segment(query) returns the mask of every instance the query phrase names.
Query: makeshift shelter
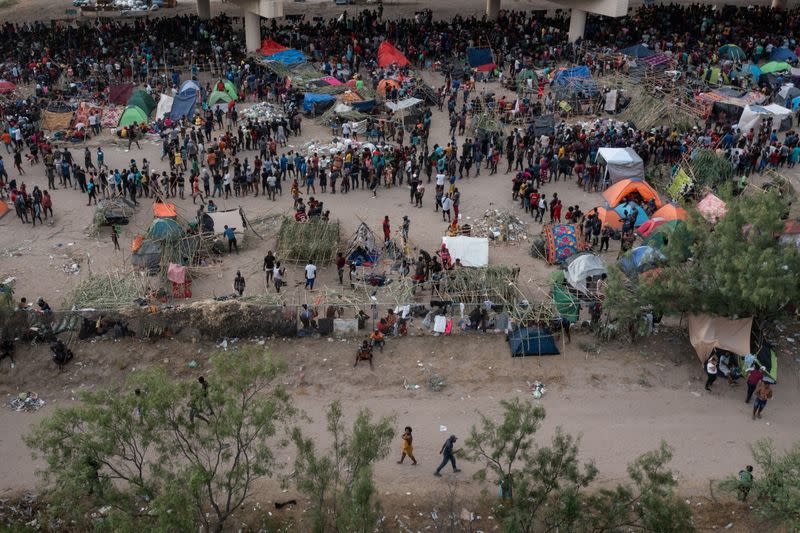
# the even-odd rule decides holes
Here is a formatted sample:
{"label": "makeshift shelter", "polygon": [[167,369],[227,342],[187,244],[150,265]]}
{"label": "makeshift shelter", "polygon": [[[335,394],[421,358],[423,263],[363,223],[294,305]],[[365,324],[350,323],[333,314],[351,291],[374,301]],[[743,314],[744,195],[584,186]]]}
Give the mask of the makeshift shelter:
{"label": "makeshift shelter", "polygon": [[383,41],[380,45],[377,52],[377,60],[379,67],[384,68],[392,65],[396,65],[399,67],[404,67],[410,65],[410,61],[405,56],[405,55],[388,41]]}
{"label": "makeshift shelter", "polygon": [[173,98],[169,114],[169,118],[174,121],[176,121],[185,116],[191,118],[194,113],[194,108],[200,93],[190,89],[189,89],[184,92],[182,92]]}
{"label": "makeshift shelter", "polygon": [[557,355],[560,353],[555,340],[549,329],[537,327],[530,327],[526,328],[520,328],[508,335],[508,341],[512,357],[536,356],[549,355]]}
{"label": "makeshift shelter", "polygon": [[307,61],[305,54],[298,50],[294,49],[287,49],[264,57],[265,60],[270,61],[278,62],[290,67],[304,63]]}
{"label": "makeshift shelter", "polygon": [[631,147],[621,148],[602,147],[598,149],[596,161],[605,166],[604,176],[608,176],[612,183],[616,183],[627,178],[644,178],[644,163],[640,156]]}
{"label": "makeshift shelter", "polygon": [[147,123],[148,119],[147,115],[144,110],[136,106],[127,106],[119,119],[118,127],[122,128],[134,124],[138,124]]}
{"label": "makeshift shelter", "polygon": [[619,50],[619,52],[624,55],[635,58],[642,58],[649,57],[655,55],[655,52],[650,49],[642,44],[639,44]]}
{"label": "makeshift shelter", "polygon": [[467,49],[467,55],[468,63],[471,67],[481,71],[487,71],[495,69],[497,66],[494,60],[492,50],[488,47],[473,47]]}
{"label": "makeshift shelter", "polygon": [[635,202],[623,202],[615,207],[614,211],[618,213],[621,219],[623,220],[633,212],[636,212],[636,218],[634,222],[634,227],[638,227],[640,226],[649,220],[646,212],[640,205]]}
{"label": "makeshift shelter", "polygon": [[227,93],[228,92],[215,90],[209,97],[208,102],[208,106],[212,107],[216,105],[226,105],[234,99]]}
{"label": "makeshift shelter", "polygon": [[587,278],[598,278],[608,272],[604,262],[600,257],[589,252],[581,252],[570,257],[565,263],[565,278],[568,284],[578,291],[586,293],[590,289],[587,285]]}
{"label": "makeshift shelter", "polygon": [[744,51],[738,46],[734,44],[726,44],[719,48],[718,52],[721,57],[737,61],[741,61],[745,59],[746,55]]}
{"label": "makeshift shelter", "polygon": [[246,224],[242,217],[241,212],[239,208],[229,209],[229,210],[207,213],[213,224],[212,229],[213,233],[220,236],[224,231],[226,225],[234,230],[235,235],[243,236]]}
{"label": "makeshift shelter", "polygon": [[791,72],[791,65],[785,62],[772,61],[767,63],[760,67],[760,72],[762,75],[780,72]]}
{"label": "makeshift shelter", "polygon": [[184,236],[184,232],[176,220],[169,218],[155,218],[148,228],[146,235],[146,239],[157,240],[163,240],[167,241],[172,240],[177,240]]}
{"label": "makeshift shelter", "polygon": [[303,111],[311,111],[315,109],[319,112],[324,110],[335,102],[336,98],[335,95],[310,93],[304,93],[303,104]]}
{"label": "makeshift shelter", "polygon": [[348,264],[359,266],[368,267],[375,266],[381,258],[381,249],[377,242],[379,242],[373,231],[368,227],[366,223],[361,222],[354,233],[350,240],[346,257]]}
{"label": "makeshift shelter", "polygon": [[136,267],[145,270],[151,275],[157,273],[160,268],[162,246],[160,241],[156,240],[147,239],[141,241],[137,249],[132,252],[132,264]]}
{"label": "makeshift shelter", "polygon": [[658,217],[653,217],[638,227],[636,230],[639,235],[646,237],[652,233],[655,229],[668,222],[664,218]]}
{"label": "makeshift shelter", "polygon": [[42,130],[55,131],[68,130],[71,124],[73,116],[73,112],[55,112],[44,110],[42,112],[41,123],[40,125]]}
{"label": "makeshift shelter", "polygon": [[657,208],[660,208],[663,204],[657,192],[644,179],[625,179],[615,183],[603,192],[602,194],[610,207],[614,207],[630,199],[631,195],[638,195],[644,203],[654,200]]}
{"label": "makeshift shelter", "polygon": [[201,93],[201,88],[197,81],[193,80],[186,80],[179,86],[178,94],[183,94],[189,92],[194,92],[198,94]]}
{"label": "makeshift shelter", "polygon": [[725,202],[712,193],[709,192],[697,205],[697,209],[706,220],[715,224],[720,219],[725,216],[727,208]]}
{"label": "makeshift shelter", "polygon": [[786,47],[779,47],[773,49],[770,55],[770,61],[781,63],[782,62],[787,62],[796,63],[798,59],[797,55],[793,51]]}
{"label": "makeshift shelter", "polygon": [[388,94],[387,90],[391,90],[391,88],[395,88],[399,89],[400,85],[397,81],[390,79],[384,79],[380,81],[376,87],[376,90],[379,95],[384,97]]}
{"label": "makeshift shelter", "polygon": [[276,255],[286,262],[291,262],[305,264],[308,260],[312,260],[319,266],[329,263],[333,260],[335,253],[339,246],[339,222],[330,222],[313,218],[304,222],[299,222],[289,217],[284,217],[278,233]]}
{"label": "makeshift shelter", "polygon": [[[569,292],[569,290],[561,283],[554,283],[552,292],[553,302],[561,318],[565,319],[572,323],[578,322],[580,309],[580,302],[578,298]],[[561,273],[563,277],[563,271],[557,271]]]}
{"label": "makeshift shelter", "polygon": [[546,260],[551,264],[563,263],[566,259],[578,251],[578,239],[576,229],[574,225],[560,224],[558,225],[548,225],[544,226],[545,247],[546,253]]}
{"label": "makeshift shelter", "polygon": [[268,38],[263,40],[261,46],[258,50],[262,55],[266,56],[270,56],[276,53],[289,49],[289,48],[282,45],[273,40]]}
{"label": "makeshift shelter", "polygon": [[685,209],[675,204],[670,203],[664,205],[653,213],[652,218],[660,218],[666,221],[679,220],[685,220],[688,218],[688,214]]}
{"label": "makeshift shelter", "polygon": [[0,94],[7,94],[11,93],[16,90],[16,85],[13,83],[8,81],[2,80],[0,80]]}
{"label": "makeshift shelter", "polygon": [[143,90],[135,90],[132,94],[127,103],[128,106],[135,106],[141,108],[149,116],[156,108],[156,104],[153,98]]}
{"label": "makeshift shelter", "polygon": [[[564,68],[557,71],[554,75],[551,84],[565,87],[570,84],[570,80],[574,79],[583,80],[591,80],[594,85],[589,68],[586,66],[579,66],[571,68]],[[596,90],[596,85],[593,86]]]}
{"label": "makeshift shelter", "polygon": [[489,247],[489,243],[488,238],[482,237],[469,237],[465,236],[449,237],[442,237],[442,242],[447,248],[453,261],[459,259],[462,265],[468,267],[483,267],[488,265]]}
{"label": "makeshift shelter", "polygon": [[688,321],[689,327],[689,339],[700,360],[704,363],[715,348],[723,349],[742,356],[750,352],[750,345],[752,322],[752,318],[745,318],[734,320],[723,317],[715,317],[708,315],[702,314],[700,315],[689,315]]}
{"label": "makeshift shelter", "polygon": [[167,117],[170,113],[173,106],[173,97],[166,94],[161,94],[156,108],[156,112],[155,119],[161,119]]}
{"label": "makeshift shelter", "polygon": [[623,223],[618,213],[612,209],[608,209],[603,207],[596,207],[587,213],[587,215],[596,214],[602,226],[607,226],[615,230],[622,230]]}
{"label": "makeshift shelter", "polygon": [[385,104],[387,108],[394,112],[397,112],[409,109],[423,102],[423,100],[416,98],[411,97],[395,102],[390,101]]}
{"label": "makeshift shelter", "polygon": [[239,94],[237,87],[235,85],[231,80],[225,79],[223,82],[224,87],[224,91],[229,95],[230,95],[233,100],[238,100]]}
{"label": "makeshift shelter", "polygon": [[2,219],[10,210],[10,209],[7,202],[3,200],[0,200],[0,219]]}
{"label": "makeshift shelter", "polygon": [[762,121],[769,117],[773,119],[773,128],[779,131],[785,131],[791,128],[792,124],[792,110],[776,104],[770,104],[765,106],[749,105],[745,107],[739,120],[738,125],[741,132],[748,132],[752,129],[757,131]]}
{"label": "makeshift shelter", "polygon": [[176,205],[171,203],[154,202],[152,206],[153,214],[156,219],[162,218],[166,218],[177,219],[177,212]]}
{"label": "makeshift shelter", "polygon": [[108,99],[110,103],[123,106],[126,105],[133,93],[134,85],[130,83],[125,83],[123,84],[111,85],[109,89],[109,94]]}
{"label": "makeshift shelter", "polygon": [[650,246],[639,246],[634,248],[624,255],[618,262],[620,269],[630,277],[634,276],[655,268],[663,262],[667,258],[658,250]]}

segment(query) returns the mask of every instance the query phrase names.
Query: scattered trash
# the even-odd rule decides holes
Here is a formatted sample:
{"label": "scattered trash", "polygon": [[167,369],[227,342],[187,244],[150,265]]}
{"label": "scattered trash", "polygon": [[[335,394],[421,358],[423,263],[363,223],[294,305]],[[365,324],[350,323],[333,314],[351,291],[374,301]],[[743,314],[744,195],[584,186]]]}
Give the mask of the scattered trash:
{"label": "scattered trash", "polygon": [[196,360],[192,360],[188,363],[188,367],[191,369],[194,369],[198,367],[199,365],[199,364]]}
{"label": "scattered trash", "polygon": [[725,527],[725,529],[730,529],[732,528],[734,524],[732,523],[728,523]]}
{"label": "scattered trash", "polygon": [[508,212],[495,209],[490,209],[485,211],[483,217],[476,219],[472,225],[471,231],[473,236],[486,237],[501,242],[515,242],[528,240],[527,223],[513,214]]}
{"label": "scattered trash", "polygon": [[437,374],[432,374],[428,380],[429,388],[433,391],[437,392],[441,390],[445,385],[445,381],[442,377]]}
{"label": "scattered trash", "polygon": [[538,381],[532,383],[528,382],[528,386],[531,390],[531,394],[535,399],[539,399],[543,396],[546,391],[544,384]]}
{"label": "scattered trash", "polygon": [[14,396],[9,396],[6,403],[7,407],[17,412],[33,412],[38,410],[46,404],[43,399],[39,398],[38,394],[34,392],[24,392]]}
{"label": "scattered trash", "polygon": [[407,390],[417,390],[421,388],[420,385],[407,383],[407,382],[404,378],[404,388]]}
{"label": "scattered trash", "polygon": [[442,425],[439,426],[439,431],[441,432],[445,432],[449,429],[446,426]]}

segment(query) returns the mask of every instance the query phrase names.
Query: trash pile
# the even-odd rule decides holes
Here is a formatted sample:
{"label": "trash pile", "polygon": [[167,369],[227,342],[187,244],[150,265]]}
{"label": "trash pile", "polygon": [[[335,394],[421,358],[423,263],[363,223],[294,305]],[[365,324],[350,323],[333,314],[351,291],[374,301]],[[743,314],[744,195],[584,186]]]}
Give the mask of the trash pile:
{"label": "trash pile", "polygon": [[381,142],[377,144],[366,142],[355,141],[351,139],[341,139],[335,138],[329,142],[320,142],[312,140],[302,145],[300,152],[305,155],[316,153],[320,155],[328,155],[338,153],[344,153],[349,146],[356,151],[368,149],[373,152],[376,148],[385,151],[390,150],[394,147],[390,144]]}
{"label": "trash pile", "polygon": [[528,382],[528,386],[531,390],[531,394],[535,399],[539,399],[543,396],[546,391],[545,385],[538,381],[532,383]]}
{"label": "trash pile", "polygon": [[283,111],[272,104],[267,102],[262,102],[256,104],[249,108],[242,110],[240,114],[245,118],[251,120],[261,123],[266,123],[281,119],[285,117]]}
{"label": "trash pile", "polygon": [[483,217],[475,220],[472,224],[471,231],[473,236],[486,237],[498,242],[514,242],[527,241],[528,237],[527,227],[527,223],[518,217],[508,212],[495,209],[490,209],[485,211]]}
{"label": "trash pile", "polygon": [[35,392],[23,392],[16,396],[9,396],[5,406],[17,412],[33,412],[38,410],[46,404]]}

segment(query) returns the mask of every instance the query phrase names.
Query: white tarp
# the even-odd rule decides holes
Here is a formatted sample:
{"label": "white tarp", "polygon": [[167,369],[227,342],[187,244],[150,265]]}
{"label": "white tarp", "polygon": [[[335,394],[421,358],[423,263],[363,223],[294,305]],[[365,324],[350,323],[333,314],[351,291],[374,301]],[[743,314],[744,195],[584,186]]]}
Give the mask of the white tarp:
{"label": "white tarp", "polygon": [[443,237],[442,241],[448,249],[453,261],[458,258],[463,266],[474,267],[483,267],[488,265],[489,251],[489,242],[487,238],[459,236],[457,237]]}
{"label": "white tarp", "polygon": [[619,148],[603,147],[598,149],[598,153],[596,158],[598,162],[605,165],[605,175],[609,176],[613,184],[623,179],[632,178],[644,178],[644,162],[632,148]]}
{"label": "white tarp", "polygon": [[[750,105],[746,106],[743,111],[738,124],[739,129],[743,134],[747,134],[751,129],[756,130],[760,127],[761,121],[769,117],[773,117],[773,128],[782,131],[791,127],[791,110],[776,104],[771,104],[766,106]],[[788,125],[782,124],[786,120],[788,121]]]}
{"label": "white tarp", "polygon": [[240,235],[244,234],[244,227],[242,219],[238,209],[233,209],[231,210],[214,212],[212,213],[207,213],[212,219],[214,223],[214,233],[218,235],[224,231],[224,227],[226,224],[229,228],[233,228],[235,234]]}
{"label": "white tarp", "polygon": [[157,105],[156,114],[156,119],[161,119],[169,115],[173,105],[173,97],[165,94],[161,94],[160,98]]}
{"label": "white tarp", "polygon": [[339,102],[334,107],[334,112],[339,113],[346,113],[352,111],[353,109],[352,107],[346,104]]}
{"label": "white tarp", "polygon": [[610,90],[606,95],[604,109],[607,112],[612,113],[616,111],[618,94],[617,90]]}
{"label": "white tarp", "polygon": [[402,110],[407,109],[416,105],[423,101],[420,99],[411,97],[397,102],[386,102],[386,105],[391,111],[396,112]]}
{"label": "white tarp", "polygon": [[572,287],[585,293],[588,289],[586,279],[600,276],[607,273],[607,269],[601,258],[590,253],[585,253],[574,256],[569,263],[565,272],[565,279]]}
{"label": "white tarp", "polygon": [[367,131],[367,120],[363,120],[359,122],[350,122],[351,132],[359,134],[365,134]]}

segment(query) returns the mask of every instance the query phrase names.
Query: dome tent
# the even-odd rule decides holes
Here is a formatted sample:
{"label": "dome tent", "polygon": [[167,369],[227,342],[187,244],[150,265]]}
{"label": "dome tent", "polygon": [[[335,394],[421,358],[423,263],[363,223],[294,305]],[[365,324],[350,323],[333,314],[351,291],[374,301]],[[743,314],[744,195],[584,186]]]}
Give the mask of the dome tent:
{"label": "dome tent", "polygon": [[127,106],[120,118],[118,125],[120,128],[129,126],[134,123],[137,124],[146,123],[148,119],[144,110],[136,106]]}
{"label": "dome tent", "polygon": [[208,100],[208,106],[211,107],[218,104],[226,104],[234,100],[228,93],[224,91],[220,91],[216,90],[210,96]]}
{"label": "dome tent", "polygon": [[148,239],[159,240],[177,240],[184,236],[184,231],[174,219],[168,218],[158,218],[153,220],[153,221],[148,228],[146,236]]}

